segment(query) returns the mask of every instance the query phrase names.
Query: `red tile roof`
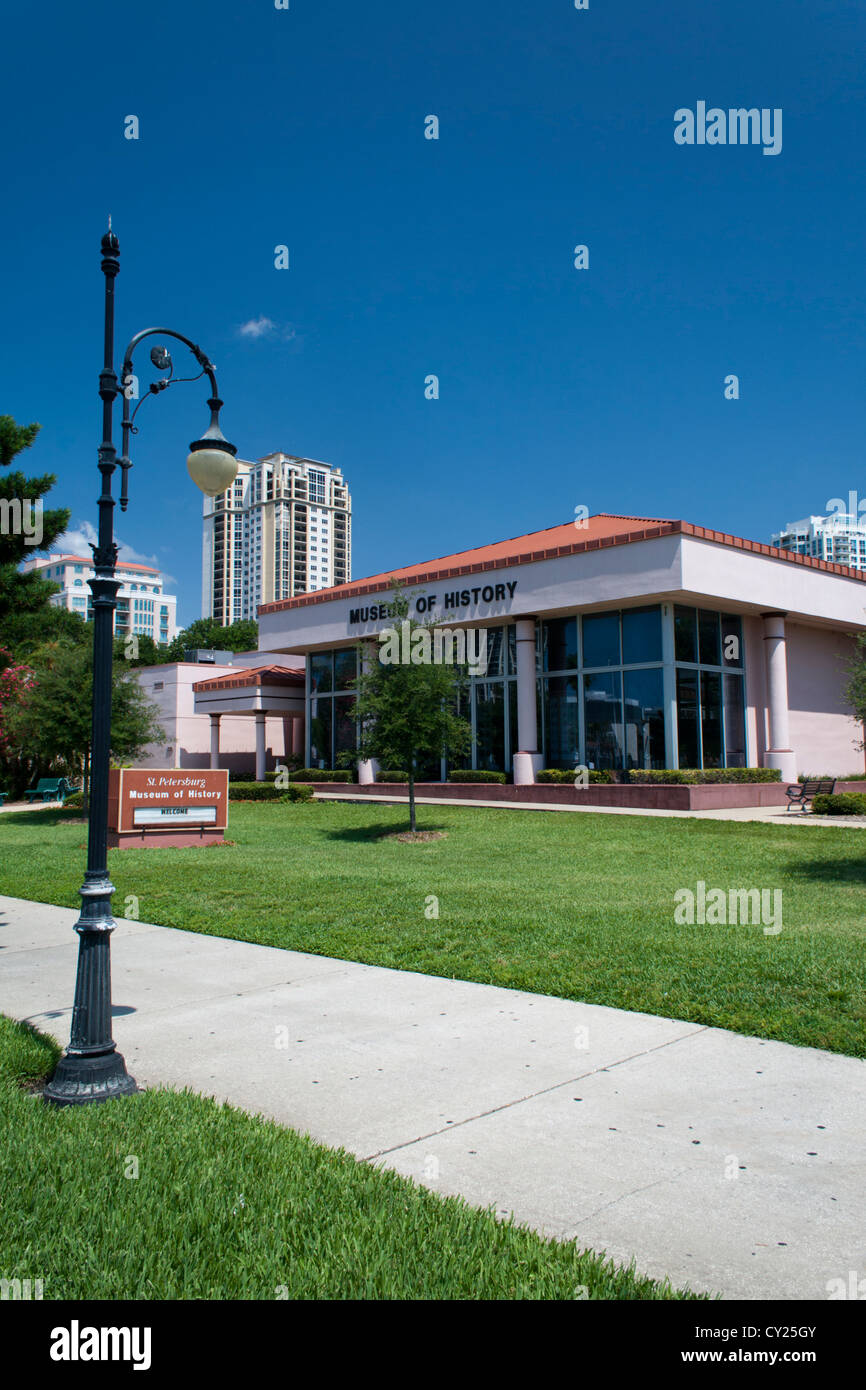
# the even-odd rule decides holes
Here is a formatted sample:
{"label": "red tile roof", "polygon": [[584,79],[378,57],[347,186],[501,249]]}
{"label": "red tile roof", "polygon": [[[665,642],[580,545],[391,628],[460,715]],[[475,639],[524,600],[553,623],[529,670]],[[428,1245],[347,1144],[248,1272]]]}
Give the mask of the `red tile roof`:
{"label": "red tile roof", "polygon": [[589,518],[582,527],[573,521],[544,530],[421,563],[391,570],[342,585],[260,605],[257,612],[261,615],[386,590],[392,587],[393,578],[411,585],[427,583],[603,548],[621,545],[673,534],[682,534],[866,582],[866,572],[681,521],[607,514],[599,514]]}
{"label": "red tile roof", "polygon": [[296,668],[290,668],[277,665],[270,665],[239,669],[231,674],[193,683],[193,692],[205,692],[231,688],[252,687],[260,685],[274,685],[305,686],[305,672]]}

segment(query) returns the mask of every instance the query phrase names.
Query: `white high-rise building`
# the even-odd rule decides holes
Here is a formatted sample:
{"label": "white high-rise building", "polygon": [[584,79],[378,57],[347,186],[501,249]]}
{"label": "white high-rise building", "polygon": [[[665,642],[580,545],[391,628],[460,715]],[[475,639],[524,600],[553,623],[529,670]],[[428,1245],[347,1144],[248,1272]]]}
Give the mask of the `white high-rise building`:
{"label": "white high-rise building", "polygon": [[256,619],[258,605],[349,582],[351,575],[351,499],[340,469],[317,461],[276,452],[253,462],[239,460],[238,474],[231,488],[215,498],[204,497],[203,518],[202,617],[212,617],[226,627],[239,619]]}
{"label": "white high-rise building", "polygon": [[773,534],[772,544],[780,548],[861,570],[866,570],[866,520],[851,512],[839,512],[824,516],[810,516],[799,521],[788,523],[783,532]]}
{"label": "white high-rise building", "polygon": [[[177,632],[176,612],[177,596],[164,594],[164,577],[157,568],[136,563],[117,561],[116,576],[121,582],[115,613],[115,635],[125,637],[130,635],[149,636],[159,645],[165,645],[172,641]],[[93,619],[92,596],[88,581],[95,573],[93,559],[66,553],[35,557],[23,563],[22,570],[38,570],[42,578],[60,585],[60,592],[53,595],[50,601],[55,605],[76,613],[86,621]]]}

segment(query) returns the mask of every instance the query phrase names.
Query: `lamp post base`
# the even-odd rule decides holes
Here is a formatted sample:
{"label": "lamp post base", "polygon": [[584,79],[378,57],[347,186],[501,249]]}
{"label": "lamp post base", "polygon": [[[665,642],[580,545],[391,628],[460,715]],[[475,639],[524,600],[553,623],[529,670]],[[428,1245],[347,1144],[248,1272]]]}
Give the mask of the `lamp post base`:
{"label": "lamp post base", "polygon": [[43,1098],[46,1103],[62,1106],[99,1103],[117,1097],[136,1093],[138,1089],[136,1082],[127,1072],[124,1058],[115,1050],[106,1053],[91,1055],[65,1055],[61,1058],[53,1075],[45,1087]]}

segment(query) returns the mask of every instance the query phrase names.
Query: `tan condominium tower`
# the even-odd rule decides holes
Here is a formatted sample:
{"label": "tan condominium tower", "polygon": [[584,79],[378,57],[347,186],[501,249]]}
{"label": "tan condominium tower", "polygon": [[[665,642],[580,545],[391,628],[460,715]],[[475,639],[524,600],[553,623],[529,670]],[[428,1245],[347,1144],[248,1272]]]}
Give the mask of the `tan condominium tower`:
{"label": "tan condominium tower", "polygon": [[239,461],[238,474],[231,488],[215,498],[204,497],[203,533],[202,617],[211,617],[226,626],[240,619],[256,619],[258,605],[345,583],[351,579],[351,498],[339,467],[276,451],[254,462]]}

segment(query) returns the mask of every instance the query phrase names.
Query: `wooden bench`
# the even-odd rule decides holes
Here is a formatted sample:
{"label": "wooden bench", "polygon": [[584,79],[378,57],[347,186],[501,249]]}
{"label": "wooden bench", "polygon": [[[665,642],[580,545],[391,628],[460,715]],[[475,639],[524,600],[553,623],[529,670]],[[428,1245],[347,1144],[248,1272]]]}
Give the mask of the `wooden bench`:
{"label": "wooden bench", "polygon": [[787,812],[798,805],[802,812],[806,813],[806,802],[810,803],[815,796],[821,794],[832,794],[836,784],[836,779],[828,778],[808,779],[801,784],[789,785],[786,790],[788,801]]}
{"label": "wooden bench", "polygon": [[66,797],[76,790],[75,786],[64,777],[59,778],[41,778],[36,787],[25,792],[26,799],[30,802],[38,799],[45,803],[57,800],[64,804]]}

